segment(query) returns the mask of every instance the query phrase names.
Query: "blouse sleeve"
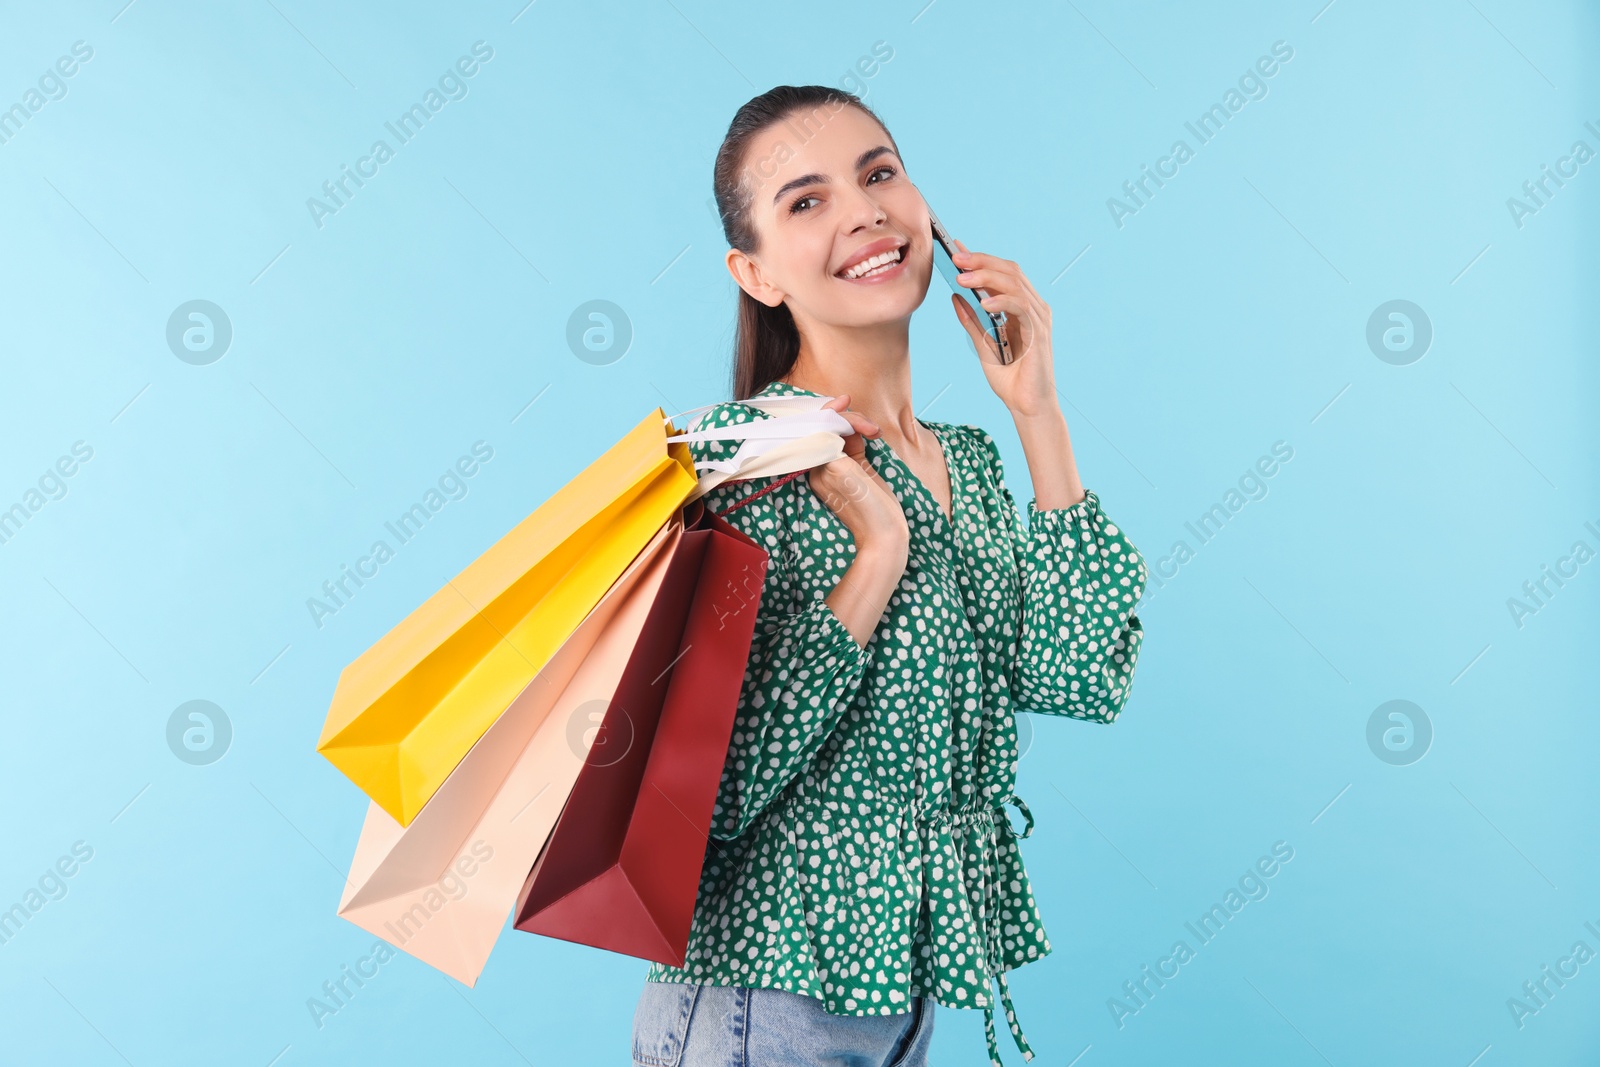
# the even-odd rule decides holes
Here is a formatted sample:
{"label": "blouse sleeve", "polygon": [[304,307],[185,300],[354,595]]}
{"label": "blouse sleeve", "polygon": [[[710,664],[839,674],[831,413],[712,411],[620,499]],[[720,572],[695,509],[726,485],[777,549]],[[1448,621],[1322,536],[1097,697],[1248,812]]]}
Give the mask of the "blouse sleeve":
{"label": "blouse sleeve", "polygon": [[[758,608],[751,648],[712,818],[710,837],[727,841],[744,834],[779,795],[805,771],[853,701],[863,681],[868,655],[825,600],[827,589],[807,594],[798,572],[816,549],[792,537],[792,506],[799,493],[810,492],[803,475],[728,513],[724,519],[768,551],[769,563]],[[706,495],[706,505],[721,511],[771,484],[771,477],[724,483]],[[696,428],[710,429],[770,417],[764,411],[731,402],[712,409]],[[689,442],[696,462],[732,456],[737,442]]]}
{"label": "blouse sleeve", "polygon": [[1117,720],[1130,692],[1144,630],[1135,610],[1149,579],[1146,562],[1126,534],[1105,515],[1093,490],[1078,504],[1063,508],[1039,509],[1036,498],[1027,505],[1028,526],[1024,527],[1013,496],[1005,484],[1003,465],[994,438],[973,426],[988,451],[1004,514],[1015,524],[1012,542],[1021,585],[1023,605],[1011,691],[1015,709],[1109,724]]}

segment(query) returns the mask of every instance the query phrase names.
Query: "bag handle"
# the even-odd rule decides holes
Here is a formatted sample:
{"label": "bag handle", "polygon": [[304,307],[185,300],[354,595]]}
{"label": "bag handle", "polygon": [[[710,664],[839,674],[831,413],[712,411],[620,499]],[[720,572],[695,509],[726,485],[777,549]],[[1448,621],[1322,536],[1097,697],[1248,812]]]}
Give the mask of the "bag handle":
{"label": "bag handle", "polygon": [[[796,412],[818,410],[833,397],[802,395],[779,395],[767,397],[754,397],[728,402],[743,404],[769,413]],[[694,416],[708,411],[725,402],[717,402],[689,409],[675,415],[665,416],[663,421],[670,423],[684,415]]]}
{"label": "bag handle", "polygon": [[[690,441],[735,441],[740,442],[793,439],[820,432],[834,432],[842,438],[854,433],[854,426],[838,412],[824,409],[816,411],[774,416],[764,419],[714,429],[689,431],[666,437],[667,442]],[[697,469],[715,465],[716,461],[703,461],[695,465]]]}
{"label": "bag handle", "polygon": [[777,477],[809,470],[832,461],[843,454],[844,439],[832,432],[819,432],[792,439],[774,442],[747,442],[734,462],[718,465],[718,469],[701,474],[688,499],[699,497],[725,483]]}
{"label": "bag handle", "polygon": [[806,470],[797,470],[774,481],[769,485],[741,499],[735,503],[720,511],[713,511],[718,517],[725,517],[731,512],[749,503],[759,497],[775,489],[779,486],[807,472]]}
{"label": "bag handle", "polygon": [[[855,429],[839,412],[824,407],[830,397],[806,395],[796,396],[753,397],[739,402],[765,412],[768,417],[714,429],[692,429],[666,437],[667,442],[708,441],[735,442],[738,446],[729,458],[696,462],[693,466],[699,480],[689,499],[695,499],[724,483],[777,477],[772,484],[715,514],[725,514],[807,471],[842,454],[843,442]],[[719,406],[711,403],[679,414],[698,414]],[[676,415],[667,419],[669,429]]]}

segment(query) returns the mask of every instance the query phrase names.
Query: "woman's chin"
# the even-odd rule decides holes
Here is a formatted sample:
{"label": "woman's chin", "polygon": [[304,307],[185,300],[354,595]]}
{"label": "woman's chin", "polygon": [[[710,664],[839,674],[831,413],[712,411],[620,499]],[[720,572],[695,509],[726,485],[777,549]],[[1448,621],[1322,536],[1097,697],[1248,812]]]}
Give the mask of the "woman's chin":
{"label": "woman's chin", "polygon": [[907,278],[906,283],[877,287],[870,286],[852,287],[841,299],[838,294],[834,295],[834,307],[845,313],[839,317],[854,326],[873,326],[897,322],[908,318],[926,299],[928,285],[925,279],[919,285],[916,280]]}
{"label": "woman's chin", "polygon": [[861,309],[859,314],[851,316],[848,320],[839,324],[855,328],[868,329],[908,323],[917,305],[909,301],[897,301],[892,303],[884,303],[874,307]]}

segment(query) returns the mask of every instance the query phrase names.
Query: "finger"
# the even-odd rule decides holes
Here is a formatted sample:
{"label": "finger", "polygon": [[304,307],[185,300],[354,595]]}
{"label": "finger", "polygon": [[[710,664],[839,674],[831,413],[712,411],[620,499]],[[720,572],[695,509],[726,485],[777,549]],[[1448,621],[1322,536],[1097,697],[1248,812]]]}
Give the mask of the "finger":
{"label": "finger", "polygon": [[851,396],[846,393],[830,399],[824,406],[838,412],[850,422],[857,432],[864,432],[868,436],[876,436],[882,431],[874,421],[860,413],[848,408],[848,402]]}
{"label": "finger", "polygon": [[874,422],[858,412],[850,411],[841,412],[846,419],[850,421],[856,432],[871,437],[877,437],[881,432],[881,428]]}
{"label": "finger", "polygon": [[[823,408],[839,413],[851,426],[852,432],[845,436],[847,450],[857,454],[864,451],[864,444],[858,439],[862,436],[875,438],[881,435],[881,428],[874,422],[858,412],[847,409],[849,394],[842,394],[826,401]],[[852,448],[852,442],[857,444],[860,448]]]}
{"label": "finger", "polygon": [[961,251],[951,258],[963,269],[978,268],[996,269],[1009,273],[1020,273],[1020,267],[1013,261],[1008,260],[987,253]]}
{"label": "finger", "polygon": [[864,436],[859,432],[843,436],[842,453],[860,462],[865,462],[866,447]]}
{"label": "finger", "polygon": [[956,265],[966,271],[984,269],[995,271],[1005,276],[1015,279],[1017,286],[1038,295],[1030,280],[1017,262],[999,257],[982,253],[971,253],[960,257]]}
{"label": "finger", "polygon": [[960,240],[952,238],[958,249],[952,260],[963,273],[981,269],[985,269],[1002,273],[1021,273],[1015,263],[989,254],[971,252]]}
{"label": "finger", "polygon": [[1022,291],[1023,287],[1018,278],[1013,275],[1007,274],[991,269],[973,269],[959,273],[957,279],[959,283],[968,288],[984,288],[994,292],[1013,292]]}
{"label": "finger", "polygon": [[1008,261],[995,259],[986,265],[971,264],[957,264],[963,268],[957,278],[958,284],[988,289],[992,292],[1007,292],[1021,294],[1028,298],[1044,303],[1021,270]]}
{"label": "finger", "polygon": [[[972,278],[964,276],[958,279],[972,287],[985,289],[988,295],[979,301],[989,311],[1013,313],[1020,319],[1027,320],[1029,324],[1018,328],[1031,330],[1031,323],[1048,323],[1049,319],[1047,306],[1029,289],[1016,288],[1016,279],[1008,277],[999,279],[990,271],[979,270],[971,272]],[[1008,297],[1013,303],[992,303],[988,302],[1000,297]]]}
{"label": "finger", "polygon": [[1031,320],[1036,316],[1031,303],[1017,296],[1010,294],[994,294],[981,301],[982,307],[992,312],[1004,312],[1021,320]]}

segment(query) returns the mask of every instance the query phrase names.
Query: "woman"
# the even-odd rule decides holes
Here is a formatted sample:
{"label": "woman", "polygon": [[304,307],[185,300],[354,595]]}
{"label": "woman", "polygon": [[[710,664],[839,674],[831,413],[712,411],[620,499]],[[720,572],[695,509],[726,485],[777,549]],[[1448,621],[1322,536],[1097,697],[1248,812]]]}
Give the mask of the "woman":
{"label": "woman", "polygon": [[[715,162],[715,193],[729,246],[726,263],[740,288],[734,396],[823,395],[853,426],[842,457],[792,478],[720,485],[705,500],[770,552],[752,649],[718,795],[685,966],[652,965],[634,1017],[634,1062],[645,1067],[763,1067],[925,1064],[937,1004],[983,1009],[990,1060],[999,1065],[989,980],[997,980],[1007,1021],[1025,1060],[1033,1058],[1014,1013],[1003,973],[1051,952],[1015,840],[1032,832],[1032,816],[1016,794],[1016,709],[1111,723],[1126,702],[1143,633],[1134,611],[1148,576],[1143,558],[1080,483],[1054,382],[1049,309],[1014,262],[961,250],[963,283],[992,293],[984,306],[1007,313],[1014,363],[983,362],[985,379],[1013,416],[1036,488],[1024,529],[993,438],[977,426],[920,420],[913,415],[908,330],[932,273],[929,213],[886,129],[857,97],[823,86],[778,86],[738,110]],[[704,429],[771,416],[732,401],[706,414]],[[965,302],[951,294],[956,314],[981,352],[989,344]],[[696,461],[727,456],[736,443],[693,443]],[[1008,802],[1027,818],[1020,834],[1009,821]]]}

